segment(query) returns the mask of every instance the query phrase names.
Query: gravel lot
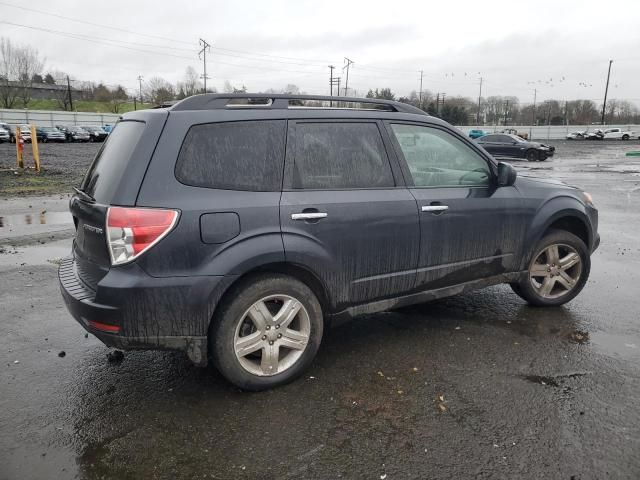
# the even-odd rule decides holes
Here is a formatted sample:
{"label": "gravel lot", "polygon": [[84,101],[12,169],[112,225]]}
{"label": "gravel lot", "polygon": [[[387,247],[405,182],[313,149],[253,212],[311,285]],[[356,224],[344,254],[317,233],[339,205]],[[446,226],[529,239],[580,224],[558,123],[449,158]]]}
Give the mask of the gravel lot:
{"label": "gravel lot", "polygon": [[[591,278],[584,291],[566,307],[547,309],[528,307],[506,287],[499,286],[398,311],[359,318],[328,331],[316,361],[304,377],[290,385],[268,392],[244,393],[230,386],[214,370],[194,368],[183,354],[169,352],[131,352],[120,363],[107,361],[108,349],[81,329],[65,310],[57,287],[56,259],[69,251],[71,233],[65,195],[6,199],[0,209],[0,349],[0,479],[194,479],[468,479],[639,479],[640,473],[640,318],[637,307],[640,279],[640,158],[624,157],[626,150],[640,150],[638,143],[556,142],[557,156],[543,163],[513,162],[521,173],[559,178],[591,192],[600,211],[601,248],[593,255]],[[81,177],[97,145],[45,145],[42,161],[65,191]],[[4,196],[23,190],[19,183],[4,184],[11,175],[2,172],[0,188]],[[11,162],[8,146],[0,144],[0,164],[3,168]]]}
{"label": "gravel lot", "polygon": [[[2,143],[0,147],[0,196],[4,197],[22,195],[38,195],[62,193],[70,192],[73,186],[77,186],[80,182],[91,161],[102,144],[98,143],[55,143],[39,144],[42,171],[38,174],[31,167],[21,171],[16,168],[16,148],[14,144]],[[35,166],[31,153],[31,146],[26,144],[24,160],[26,168]]]}

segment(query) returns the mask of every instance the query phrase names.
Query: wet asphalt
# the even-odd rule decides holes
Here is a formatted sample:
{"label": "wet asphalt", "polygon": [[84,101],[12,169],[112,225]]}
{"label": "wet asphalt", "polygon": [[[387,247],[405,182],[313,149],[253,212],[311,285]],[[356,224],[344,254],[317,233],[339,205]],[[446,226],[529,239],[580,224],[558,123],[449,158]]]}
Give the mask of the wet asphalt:
{"label": "wet asphalt", "polygon": [[600,211],[601,248],[593,255],[591,278],[583,292],[565,307],[544,309],[529,307],[504,285],[393,312],[359,318],[328,330],[317,359],[305,376],[290,385],[262,393],[244,393],[231,386],[212,369],[194,368],[183,354],[170,352],[130,352],[119,362],[106,359],[110,350],[84,331],[68,314],[59,295],[55,263],[69,251],[72,231],[64,214],[65,196],[2,200],[0,211],[0,439],[0,479],[291,479],[588,479],[640,479],[640,158],[624,157],[625,150],[640,150],[638,143],[558,142],[557,157],[543,163],[512,162],[521,172],[559,178],[591,192]]}

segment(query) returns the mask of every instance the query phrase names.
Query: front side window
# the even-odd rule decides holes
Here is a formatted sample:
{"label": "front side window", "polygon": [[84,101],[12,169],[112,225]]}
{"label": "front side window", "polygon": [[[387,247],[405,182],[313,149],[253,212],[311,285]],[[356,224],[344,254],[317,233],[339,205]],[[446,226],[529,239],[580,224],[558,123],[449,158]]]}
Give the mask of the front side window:
{"label": "front side window", "polygon": [[378,127],[373,123],[341,123],[297,123],[296,130],[295,153],[293,179],[293,189],[328,189],[383,188],[395,186],[389,162]]}
{"label": "front side window", "polygon": [[392,129],[399,144],[416,187],[480,186],[488,185],[491,174],[486,160],[460,140],[449,133],[435,128],[416,125],[392,124]]}
{"label": "front side window", "polygon": [[179,154],[175,170],[176,178],[182,183],[193,186],[218,189],[253,191],[278,191],[281,187],[284,154],[285,120],[261,120],[202,124],[191,127],[186,136]]}

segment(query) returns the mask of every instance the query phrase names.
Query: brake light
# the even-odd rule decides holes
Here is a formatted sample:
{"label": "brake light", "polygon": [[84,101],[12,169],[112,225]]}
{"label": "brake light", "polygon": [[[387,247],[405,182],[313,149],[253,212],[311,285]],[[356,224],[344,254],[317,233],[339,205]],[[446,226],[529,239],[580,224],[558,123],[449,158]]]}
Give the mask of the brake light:
{"label": "brake light", "polygon": [[119,265],[132,261],[159,241],[171,231],[178,219],[178,212],[174,210],[149,208],[139,208],[109,207],[107,214],[107,237],[112,265]]}

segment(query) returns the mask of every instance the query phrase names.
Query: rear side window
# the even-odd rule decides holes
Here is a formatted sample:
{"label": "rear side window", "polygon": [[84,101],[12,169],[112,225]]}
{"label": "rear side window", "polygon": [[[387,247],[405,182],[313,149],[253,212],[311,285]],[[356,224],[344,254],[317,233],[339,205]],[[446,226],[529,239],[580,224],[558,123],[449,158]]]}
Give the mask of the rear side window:
{"label": "rear side window", "polygon": [[299,123],[296,127],[296,140],[293,183],[294,189],[337,189],[360,188],[379,188],[395,186],[390,166],[380,133],[376,124],[372,123]]}
{"label": "rear side window", "polygon": [[219,189],[257,191],[280,191],[283,171],[285,132],[285,120],[261,120],[204,124],[191,127],[185,138],[177,162],[175,172],[176,178],[182,183],[193,186]]}
{"label": "rear side window", "polygon": [[141,137],[145,127],[145,123],[140,121],[120,121],[109,136],[95,157],[82,183],[81,189],[101,203],[110,203],[121,180],[127,172],[127,165],[131,158],[133,152]]}

